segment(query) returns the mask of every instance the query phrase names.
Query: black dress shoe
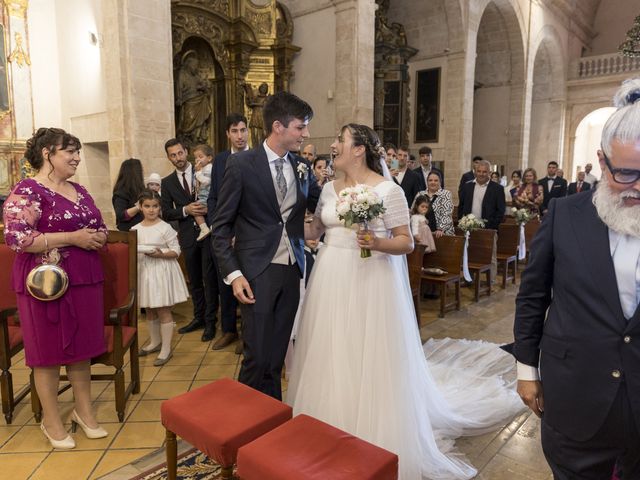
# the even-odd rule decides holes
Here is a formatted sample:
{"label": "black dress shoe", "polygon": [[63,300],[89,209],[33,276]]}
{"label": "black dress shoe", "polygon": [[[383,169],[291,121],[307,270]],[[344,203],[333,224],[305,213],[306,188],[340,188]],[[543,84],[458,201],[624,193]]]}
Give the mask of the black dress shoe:
{"label": "black dress shoe", "polygon": [[213,328],[209,328],[205,327],[204,331],[201,338],[202,342],[207,342],[212,340],[215,336],[215,329]]}
{"label": "black dress shoe", "polygon": [[191,332],[199,329],[204,328],[205,325],[203,321],[198,320],[194,319],[188,325],[181,327],[178,331],[179,334],[183,334]]}

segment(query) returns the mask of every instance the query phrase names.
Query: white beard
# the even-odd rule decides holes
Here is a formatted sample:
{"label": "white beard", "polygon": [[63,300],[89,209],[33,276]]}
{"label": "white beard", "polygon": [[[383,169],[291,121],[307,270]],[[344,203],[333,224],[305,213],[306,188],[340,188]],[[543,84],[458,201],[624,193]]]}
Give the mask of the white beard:
{"label": "white beard", "polygon": [[597,185],[597,189],[593,196],[593,202],[595,206],[599,217],[608,227],[618,233],[628,235],[635,237],[640,237],[640,205],[632,206],[626,206],[623,198],[630,197],[640,198],[640,194],[636,191],[631,189],[618,193],[613,192],[609,186],[607,178],[604,174]]}

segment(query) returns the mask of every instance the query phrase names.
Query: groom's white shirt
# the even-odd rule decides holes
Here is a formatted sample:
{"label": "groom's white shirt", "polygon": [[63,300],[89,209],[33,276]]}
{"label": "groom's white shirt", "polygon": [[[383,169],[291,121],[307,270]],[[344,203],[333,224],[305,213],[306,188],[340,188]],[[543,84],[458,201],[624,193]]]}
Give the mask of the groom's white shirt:
{"label": "groom's white shirt", "polygon": [[[617,281],[620,303],[624,314],[627,319],[632,317],[637,307],[640,300],[640,238],[633,237],[616,232],[610,228],[608,229],[609,237],[610,251],[612,258]],[[522,380],[535,381],[540,380],[539,369],[536,367],[517,362],[517,379]],[[624,248],[618,248],[619,245],[624,245]]]}
{"label": "groom's white shirt", "polygon": [[[263,144],[267,157],[273,182],[276,184],[276,173],[275,161],[280,158],[284,158],[283,171],[287,184],[287,189],[295,188],[295,173],[288,159],[289,152],[288,151],[281,157],[270,149],[265,139]],[[241,270],[235,270],[228,275],[223,280],[225,284],[230,285],[237,278],[243,275]],[[294,258],[292,252],[290,252],[291,258]],[[291,248],[290,247],[287,243],[287,248]],[[284,233],[286,238],[286,230]]]}

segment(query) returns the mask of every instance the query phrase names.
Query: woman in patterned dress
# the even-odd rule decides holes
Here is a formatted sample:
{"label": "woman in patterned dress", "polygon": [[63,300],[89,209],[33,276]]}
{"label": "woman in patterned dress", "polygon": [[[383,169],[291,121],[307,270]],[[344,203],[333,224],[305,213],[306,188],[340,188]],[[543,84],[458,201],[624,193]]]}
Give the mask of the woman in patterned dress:
{"label": "woman in patterned dress", "polygon": [[[42,404],[43,413],[41,429],[54,448],[67,449],[76,447],[73,438],[66,432],[58,410],[57,400],[60,366],[64,364],[73,389],[75,406],[71,416],[72,422],[80,425],[89,438],[102,438],[108,433],[98,426],[91,404],[90,381],[90,359],[103,353],[106,349],[103,331],[103,271],[98,251],[106,243],[107,231],[99,210],[85,188],[68,180],[75,174],[80,161],[79,152],[81,144],[78,138],[58,128],[40,128],[27,143],[25,156],[37,173],[34,177],[21,180],[12,190],[4,205],[5,241],[17,254],[13,267],[12,278],[24,339],[25,361],[34,371],[36,389]],[[57,248],[61,258],[59,265],[66,271],[69,279],[68,291],[59,299],[47,302],[38,300],[29,294],[25,285],[27,275],[41,261],[43,253]]]}
{"label": "woman in patterned dress", "polygon": [[452,217],[453,209],[453,205],[451,192],[442,188],[440,176],[437,172],[431,171],[427,177],[427,190],[419,192],[416,197],[420,195],[425,195],[429,198],[430,204],[430,208],[427,218],[434,237],[438,238],[444,235],[454,235],[454,226]]}

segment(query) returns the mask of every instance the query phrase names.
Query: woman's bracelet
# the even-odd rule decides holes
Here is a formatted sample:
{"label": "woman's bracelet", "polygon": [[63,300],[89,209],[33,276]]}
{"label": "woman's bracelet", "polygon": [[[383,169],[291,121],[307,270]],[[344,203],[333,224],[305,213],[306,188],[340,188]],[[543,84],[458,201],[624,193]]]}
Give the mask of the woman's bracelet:
{"label": "woman's bracelet", "polygon": [[45,252],[47,252],[49,250],[48,245],[48,241],[46,235],[46,233],[43,233],[43,237],[45,244]]}

